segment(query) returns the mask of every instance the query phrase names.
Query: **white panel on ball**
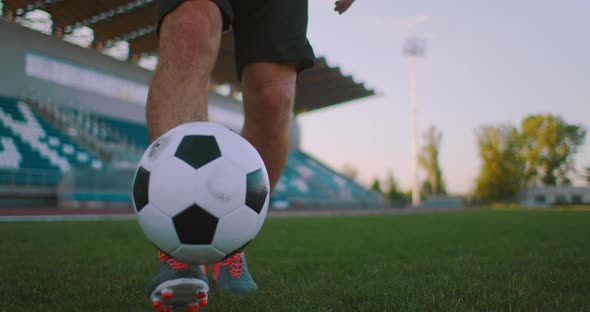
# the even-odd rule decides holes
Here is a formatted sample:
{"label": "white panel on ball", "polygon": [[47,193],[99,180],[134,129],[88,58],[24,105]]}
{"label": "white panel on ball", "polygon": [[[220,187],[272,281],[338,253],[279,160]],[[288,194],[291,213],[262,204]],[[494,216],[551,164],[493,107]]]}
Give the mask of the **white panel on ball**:
{"label": "white panel on ball", "polygon": [[173,257],[180,261],[194,265],[208,264],[212,264],[221,261],[226,255],[211,245],[186,245],[182,244],[178,249],[173,251],[171,254]]}
{"label": "white panel on ball", "polygon": [[232,163],[227,161],[224,155],[197,170],[197,178],[195,181],[197,191],[194,197],[195,202],[201,207],[205,209],[213,215],[220,218],[244,204],[246,196],[246,173]]}
{"label": "white panel on ball", "polygon": [[138,221],[143,231],[151,242],[156,245],[156,247],[167,253],[169,253],[180,246],[180,242],[176,233],[174,225],[171,218],[165,215],[151,204],[147,204],[138,214]]}
{"label": "white panel on ball", "polygon": [[149,171],[153,170],[155,165],[158,165],[163,159],[168,158],[174,155],[179,143],[183,137],[182,133],[179,133],[176,128],[168,132],[167,132],[151,144],[144,153],[140,161],[141,166],[142,166]]}
{"label": "white panel on ball", "polygon": [[263,162],[256,149],[245,139],[236,133],[232,132],[231,135],[226,135],[223,141],[218,142],[223,157],[229,160],[247,173],[258,170]]}
{"label": "white panel on ball", "polygon": [[233,252],[242,246],[257,235],[259,220],[259,215],[247,206],[244,206],[229,214],[220,219],[217,228],[212,244],[220,250],[226,253]]}
{"label": "white panel on ball", "polygon": [[173,156],[159,163],[157,167],[151,172],[149,190],[149,201],[169,217],[173,217],[188,207],[195,203],[196,194],[198,189],[196,185],[195,181],[199,180],[196,176],[198,171],[195,171],[190,165]]}

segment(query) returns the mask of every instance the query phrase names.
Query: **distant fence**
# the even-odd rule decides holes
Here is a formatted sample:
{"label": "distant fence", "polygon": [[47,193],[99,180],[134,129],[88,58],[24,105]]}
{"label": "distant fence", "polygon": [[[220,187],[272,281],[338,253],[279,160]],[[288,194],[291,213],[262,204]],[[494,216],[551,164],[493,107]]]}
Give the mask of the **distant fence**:
{"label": "distant fence", "polygon": [[61,177],[61,173],[57,170],[25,169],[17,170],[0,170],[0,206],[8,207],[25,206],[54,206],[56,202],[56,191],[57,185]]}
{"label": "distant fence", "polygon": [[27,169],[20,169],[16,170],[0,170],[0,184],[4,190],[11,189],[17,192],[24,190],[34,189],[39,190],[45,189],[50,190],[54,190],[60,179],[61,173],[57,170]]}
{"label": "distant fence", "polygon": [[385,208],[388,204],[379,198],[349,198],[345,199],[335,198],[308,198],[286,197],[281,198],[271,198],[271,206],[275,209],[354,209],[362,209]]}
{"label": "distant fence", "polygon": [[58,206],[64,208],[77,208],[81,207],[90,208],[102,208],[106,207],[113,208],[119,207],[124,208],[128,208],[132,204],[131,199],[131,188],[134,170],[125,168],[119,169],[104,169],[100,170],[84,169],[80,168],[71,170],[63,176],[57,190],[57,196]]}
{"label": "distant fence", "polygon": [[[127,208],[132,205],[131,192],[134,169],[118,168],[111,168],[102,170],[82,169],[73,169],[62,177],[57,190],[58,207],[69,208],[102,208],[106,207],[113,208]],[[364,198],[360,199],[352,198],[345,199],[333,198],[272,198],[271,203],[274,209],[307,208],[381,208],[386,204],[376,198]]]}

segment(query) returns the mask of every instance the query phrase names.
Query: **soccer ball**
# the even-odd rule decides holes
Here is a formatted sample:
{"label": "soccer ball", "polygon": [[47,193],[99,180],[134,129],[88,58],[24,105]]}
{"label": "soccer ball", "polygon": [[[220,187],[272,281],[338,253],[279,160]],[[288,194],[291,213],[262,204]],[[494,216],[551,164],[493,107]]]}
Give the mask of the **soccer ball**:
{"label": "soccer ball", "polygon": [[269,204],[269,183],[267,171],[259,154],[249,142],[233,131],[223,126],[208,122],[194,122],[181,125],[167,132],[150,145],[141,158],[133,181],[132,194],[135,211],[141,228],[146,236],[158,249],[180,261],[194,265],[216,263],[244,249],[255,237],[263,225]]}

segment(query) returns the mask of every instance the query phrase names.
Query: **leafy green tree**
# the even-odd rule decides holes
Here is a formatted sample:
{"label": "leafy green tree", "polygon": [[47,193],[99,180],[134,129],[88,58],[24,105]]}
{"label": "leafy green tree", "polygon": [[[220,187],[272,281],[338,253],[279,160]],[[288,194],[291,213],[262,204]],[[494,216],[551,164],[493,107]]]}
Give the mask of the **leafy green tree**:
{"label": "leafy green tree", "polygon": [[405,197],[402,191],[399,190],[398,184],[394,176],[393,172],[390,171],[387,175],[384,187],[386,197],[390,200],[396,202],[402,201]]}
{"label": "leafy green tree", "polygon": [[422,184],[420,189],[420,193],[422,198],[425,198],[430,195],[444,195],[446,194],[446,190],[443,183],[443,186],[442,184],[443,189],[442,191],[434,192],[431,181],[429,180],[424,180]]}
{"label": "leafy green tree", "polygon": [[530,116],[524,119],[521,126],[521,132],[522,152],[526,161],[524,175],[526,184],[533,185],[541,184],[545,185],[570,184],[570,181],[567,175],[574,169],[573,157],[577,152],[579,146],[583,144],[585,138],[586,132],[582,126],[568,123],[560,117],[550,114],[540,114]]}
{"label": "leafy green tree", "polygon": [[444,182],[442,178],[442,172],[440,167],[439,158],[440,147],[442,140],[442,133],[436,130],[435,126],[431,126],[423,136],[425,143],[419,156],[419,164],[427,172],[427,181],[423,184],[421,193],[424,195],[437,194],[446,194],[446,190]]}
{"label": "leafy green tree", "polygon": [[358,176],[358,170],[355,166],[348,162],[344,164],[341,170],[341,173],[350,178],[353,180],[356,180]]}
{"label": "leafy green tree", "polygon": [[515,199],[522,185],[523,177],[524,162],[520,153],[519,135],[517,129],[509,125],[502,125],[500,126],[482,126],[476,130],[476,135],[479,149],[479,153],[482,161],[479,176],[477,177],[475,193],[476,197],[483,201],[511,200]]}
{"label": "leafy green tree", "polygon": [[375,178],[372,184],[371,185],[370,189],[377,192],[382,193],[383,193],[379,179]]}

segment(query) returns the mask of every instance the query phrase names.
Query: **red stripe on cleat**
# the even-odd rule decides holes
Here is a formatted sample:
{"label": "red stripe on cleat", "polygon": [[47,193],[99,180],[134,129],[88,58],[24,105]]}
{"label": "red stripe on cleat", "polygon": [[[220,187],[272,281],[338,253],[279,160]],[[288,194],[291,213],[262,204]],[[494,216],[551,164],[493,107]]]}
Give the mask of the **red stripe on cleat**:
{"label": "red stripe on cleat", "polygon": [[221,267],[221,262],[217,262],[219,263],[212,264],[211,267],[214,279],[217,282],[219,275]]}
{"label": "red stripe on cleat", "polygon": [[207,296],[207,294],[203,292],[198,292],[200,293],[197,293],[196,297],[200,299],[206,298]]}
{"label": "red stripe on cleat", "polygon": [[191,305],[187,306],[187,312],[197,312],[199,310],[200,306],[201,305],[197,304],[195,305]]}
{"label": "red stripe on cleat", "polygon": [[204,299],[206,300],[203,300],[199,301],[199,305],[202,307],[209,305],[208,304],[208,300]]}
{"label": "red stripe on cleat", "polygon": [[154,308],[158,308],[162,306],[163,302],[158,300],[156,300],[152,302]]}
{"label": "red stripe on cleat", "polygon": [[173,293],[171,292],[162,292],[161,295],[163,298],[168,299],[172,298],[173,297]]}

